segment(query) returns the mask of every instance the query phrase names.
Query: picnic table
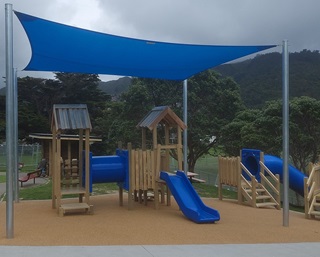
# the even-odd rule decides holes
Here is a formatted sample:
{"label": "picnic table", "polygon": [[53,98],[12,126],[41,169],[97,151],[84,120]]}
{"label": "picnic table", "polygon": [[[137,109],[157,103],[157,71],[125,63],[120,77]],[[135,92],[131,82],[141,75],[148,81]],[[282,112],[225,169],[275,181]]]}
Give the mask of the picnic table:
{"label": "picnic table", "polygon": [[19,178],[19,182],[21,183],[21,187],[23,187],[23,183],[28,181],[29,180],[33,179],[34,185],[35,183],[35,179],[40,176],[41,172],[41,171],[42,170],[38,169],[32,172],[27,173],[25,176]]}
{"label": "picnic table", "polygon": [[199,174],[194,172],[190,172],[188,171],[186,176],[187,176],[191,183],[196,182],[201,183],[205,183],[206,181],[202,179],[196,177],[200,175]]}

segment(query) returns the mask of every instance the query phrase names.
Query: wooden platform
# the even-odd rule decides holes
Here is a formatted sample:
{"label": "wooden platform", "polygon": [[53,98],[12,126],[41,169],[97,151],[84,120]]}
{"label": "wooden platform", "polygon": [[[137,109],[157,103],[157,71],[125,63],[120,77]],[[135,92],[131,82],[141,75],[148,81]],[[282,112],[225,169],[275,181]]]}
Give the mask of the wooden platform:
{"label": "wooden platform", "polygon": [[64,216],[64,214],[68,213],[72,213],[84,211],[84,213],[89,214],[93,214],[93,205],[89,205],[86,203],[69,203],[67,204],[62,204],[59,208],[59,216]]}

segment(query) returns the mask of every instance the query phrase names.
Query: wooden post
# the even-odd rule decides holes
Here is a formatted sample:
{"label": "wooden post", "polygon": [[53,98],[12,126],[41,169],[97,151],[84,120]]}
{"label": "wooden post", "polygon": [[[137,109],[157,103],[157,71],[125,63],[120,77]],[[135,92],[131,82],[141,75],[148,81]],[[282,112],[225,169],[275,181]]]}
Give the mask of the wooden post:
{"label": "wooden post", "polygon": [[218,192],[219,200],[222,200],[223,196],[222,195],[222,185],[221,181],[222,181],[223,164],[223,160],[221,156],[218,156],[218,173],[219,179],[218,188]]}
{"label": "wooden post", "polygon": [[85,134],[85,171],[85,194],[86,202],[89,206],[90,201],[89,200],[90,193],[89,190],[90,179],[89,175],[90,165],[89,161],[90,145],[90,130],[88,129],[86,129]]}
{"label": "wooden post", "polygon": [[61,166],[61,133],[59,130],[56,136],[57,136],[57,147],[55,155],[56,165],[56,169],[54,170],[58,171],[56,173],[56,189],[57,207],[57,211],[59,214],[59,208],[61,204],[61,199],[62,195],[61,188],[61,171],[62,173]]}
{"label": "wooden post", "polygon": [[57,146],[57,136],[56,129],[55,125],[53,125],[52,134],[52,144],[51,157],[50,155],[51,161],[51,168],[50,166],[52,181],[52,209],[53,209],[57,208],[56,201],[56,197],[57,193],[56,188],[57,178],[56,180],[57,166],[56,156]]}
{"label": "wooden post", "polygon": [[308,198],[309,191],[308,189],[308,185],[307,183],[308,179],[306,176],[304,179],[304,196],[305,212],[305,218],[310,219],[310,215],[308,213],[310,206]]}
{"label": "wooden post", "polygon": [[156,126],[153,130],[153,149],[157,149],[157,144],[158,146],[157,141],[157,128]]}
{"label": "wooden post", "polygon": [[133,144],[129,143],[127,145],[129,164],[129,170],[128,174],[129,178],[128,179],[129,183],[128,198],[128,210],[132,210],[133,208],[133,200],[132,200],[134,188],[134,181],[133,162],[132,149],[132,145]]}
{"label": "wooden post", "polygon": [[180,126],[177,126],[177,158],[178,164],[178,168],[181,172],[183,170],[182,161],[183,157],[182,159],[182,131]]}
{"label": "wooden post", "polygon": [[83,167],[83,131],[81,128],[79,131],[79,152],[78,154],[79,158],[78,156],[79,160],[78,162],[79,168],[79,184],[82,188],[83,183],[82,179],[83,175],[82,177]]}
{"label": "wooden post", "polygon": [[251,180],[252,192],[252,207],[256,208],[257,207],[256,204],[256,192],[257,182],[254,176],[251,176]]}
{"label": "wooden post", "polygon": [[[161,149],[159,144],[156,150],[154,150],[155,160],[154,177],[155,181],[159,181],[160,176],[160,172],[161,154]],[[158,209],[159,207],[159,190],[158,183],[155,182],[154,195],[155,199],[155,209]],[[168,204],[168,200],[171,201],[168,199],[167,198],[167,202]]]}
{"label": "wooden post", "polygon": [[146,150],[146,128],[142,128],[141,133],[142,131],[142,147],[141,145],[142,149],[142,150]]}
{"label": "wooden post", "polygon": [[[261,150],[260,155],[260,160],[263,164],[264,162],[264,154]],[[259,162],[260,171],[260,175],[261,173],[264,174],[264,168]],[[265,185],[265,184],[264,180],[261,180],[260,182],[264,187]]]}
{"label": "wooden post", "polygon": [[242,200],[241,183],[241,177],[242,171],[240,163],[241,162],[240,157],[237,157],[237,182],[238,198],[238,204],[241,204]]}
{"label": "wooden post", "polygon": [[[169,149],[165,149],[165,165],[164,167],[166,171],[169,171],[170,155],[170,151]],[[165,145],[169,145],[170,143],[170,137],[169,133],[170,127],[169,129],[169,124],[165,124]]]}
{"label": "wooden post", "polygon": [[281,208],[281,191],[280,182],[280,178],[279,174],[277,174],[275,175],[277,179],[276,188],[278,192],[276,200],[277,200],[278,205],[276,207],[279,211]]}

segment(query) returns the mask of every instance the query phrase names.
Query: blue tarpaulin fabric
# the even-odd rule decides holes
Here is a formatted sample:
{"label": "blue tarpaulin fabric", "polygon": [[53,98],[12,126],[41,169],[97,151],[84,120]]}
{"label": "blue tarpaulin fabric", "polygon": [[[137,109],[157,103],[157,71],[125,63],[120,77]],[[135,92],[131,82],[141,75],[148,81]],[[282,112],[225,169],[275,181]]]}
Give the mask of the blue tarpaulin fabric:
{"label": "blue tarpaulin fabric", "polygon": [[107,74],[151,78],[178,80],[184,80],[200,72],[238,58],[254,53],[274,47],[276,45],[248,46],[197,45],[160,42],[130,38],[101,33],[78,28],[46,20],[15,11],[15,13],[20,21],[29,39],[31,45],[32,55],[29,63],[24,70],[35,71],[69,72],[80,73]]}

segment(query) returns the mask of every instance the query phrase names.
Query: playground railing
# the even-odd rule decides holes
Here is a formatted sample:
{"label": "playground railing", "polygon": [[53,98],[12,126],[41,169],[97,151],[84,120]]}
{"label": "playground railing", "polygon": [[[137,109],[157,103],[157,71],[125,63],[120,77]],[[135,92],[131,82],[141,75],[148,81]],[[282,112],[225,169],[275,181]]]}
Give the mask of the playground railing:
{"label": "playground railing", "polygon": [[[240,164],[242,169],[249,179],[249,180],[242,174],[240,175],[241,181],[241,193],[240,195],[243,195],[248,201],[251,205],[252,207],[256,207],[256,190],[258,182],[255,177],[245,166],[242,162]],[[247,192],[250,191],[251,191],[251,195]],[[239,195],[239,191],[238,194]]]}
{"label": "playground railing", "polygon": [[233,187],[237,187],[238,191],[239,192],[240,192],[239,184],[239,176],[241,172],[240,165],[240,157],[220,157],[220,155],[218,159],[219,167],[218,173],[219,179],[219,192],[218,190],[219,196],[219,200],[222,200],[222,186],[224,185]]}
{"label": "playground railing", "polygon": [[[261,168],[260,173],[261,182],[263,186],[266,186],[267,185],[272,192],[273,193],[270,193],[275,195],[275,197],[271,196],[277,204],[277,209],[280,209],[281,207],[280,185],[280,179],[279,174],[274,175],[269,169],[270,168],[266,167],[264,163],[260,161],[259,163]],[[264,174],[267,173],[267,176]]]}
{"label": "playground railing", "polygon": [[316,199],[316,195],[320,193],[320,165],[313,165],[312,169],[308,178],[304,178],[304,190],[305,210],[305,214],[306,218],[310,218],[313,205]]}
{"label": "playground railing", "polygon": [[156,159],[155,152],[150,150],[143,151],[141,150],[132,150],[131,153],[132,162],[131,163],[132,171],[131,175],[133,183],[133,189],[136,190],[144,190],[153,189],[155,186],[156,176],[157,178],[156,169],[156,162],[155,164]]}
{"label": "playground railing", "polygon": [[[141,204],[142,198],[146,206],[147,202],[147,191],[153,191],[154,195],[155,208],[158,209],[159,199],[159,189],[158,184],[160,173],[160,169],[161,155],[160,157],[161,149],[149,150],[143,150],[139,149],[135,150],[133,148],[130,152],[130,187],[129,191],[134,195],[134,199],[139,201]],[[132,208],[131,203],[129,203],[129,209]]]}

